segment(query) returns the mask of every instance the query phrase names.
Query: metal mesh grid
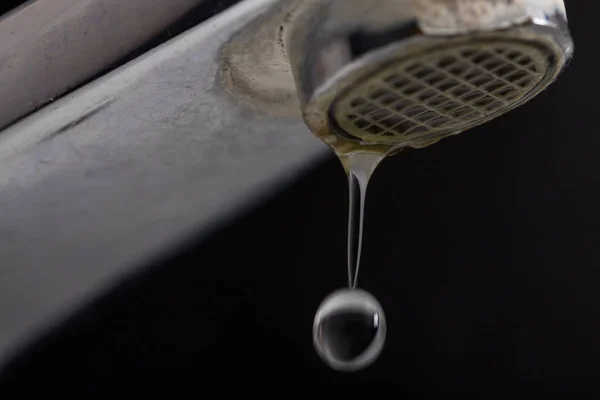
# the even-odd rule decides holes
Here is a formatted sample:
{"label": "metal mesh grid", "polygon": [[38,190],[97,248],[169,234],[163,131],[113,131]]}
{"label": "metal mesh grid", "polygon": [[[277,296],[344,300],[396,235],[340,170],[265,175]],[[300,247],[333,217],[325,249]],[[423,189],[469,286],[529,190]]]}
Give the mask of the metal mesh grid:
{"label": "metal mesh grid", "polygon": [[510,42],[481,42],[440,49],[392,64],[355,87],[338,100],[334,110],[334,115],[340,127],[350,134],[365,141],[394,142],[435,133],[455,131],[476,124],[521,100],[541,82],[549,68],[547,55],[536,47],[524,43]]}

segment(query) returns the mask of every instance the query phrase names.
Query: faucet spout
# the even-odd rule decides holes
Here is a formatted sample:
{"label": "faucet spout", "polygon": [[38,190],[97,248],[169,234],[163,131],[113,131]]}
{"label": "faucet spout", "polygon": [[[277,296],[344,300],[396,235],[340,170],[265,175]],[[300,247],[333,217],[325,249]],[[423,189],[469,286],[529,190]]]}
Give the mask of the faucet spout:
{"label": "faucet spout", "polygon": [[276,112],[301,113],[308,127],[342,156],[368,145],[371,151],[388,153],[404,147],[420,148],[489,121],[529,101],[554,81],[572,56],[573,45],[569,32],[563,0],[373,0],[367,3],[361,0],[289,1],[278,2],[249,30],[230,43],[224,52],[228,82],[232,92],[249,99],[253,106]]}

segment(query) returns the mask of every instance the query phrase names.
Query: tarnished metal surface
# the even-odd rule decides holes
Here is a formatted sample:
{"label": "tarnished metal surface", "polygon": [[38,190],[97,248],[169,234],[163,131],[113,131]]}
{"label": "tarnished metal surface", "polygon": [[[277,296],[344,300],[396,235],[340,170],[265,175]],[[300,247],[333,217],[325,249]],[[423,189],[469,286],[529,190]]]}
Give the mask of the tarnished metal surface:
{"label": "tarnished metal surface", "polygon": [[[232,34],[270,4],[271,0],[254,0],[244,2],[94,83],[58,101],[0,134],[0,318],[0,362],[50,325],[55,323],[153,257],[191,235],[203,232],[271,191],[316,159],[328,154],[326,146],[312,136],[298,115],[270,115],[237,102],[223,88],[215,78],[219,65],[219,50]],[[216,268],[208,262],[199,268]]]}
{"label": "tarnished metal surface", "polygon": [[92,77],[122,57],[128,54],[160,32],[186,13],[206,0],[51,0],[34,0],[0,18],[0,128],[4,127]]}

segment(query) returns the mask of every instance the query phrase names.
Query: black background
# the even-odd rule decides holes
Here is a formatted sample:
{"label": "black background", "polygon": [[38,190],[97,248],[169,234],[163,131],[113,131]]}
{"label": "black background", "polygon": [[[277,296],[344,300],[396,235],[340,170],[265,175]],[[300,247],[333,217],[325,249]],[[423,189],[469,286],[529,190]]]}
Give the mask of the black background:
{"label": "black background", "polygon": [[600,378],[600,148],[597,120],[600,77],[595,61],[600,4],[593,1],[567,1],[576,49],[575,60],[557,83],[531,103],[487,125],[423,150],[405,152],[384,162],[372,180],[367,206],[366,234],[360,285],[378,296],[388,315],[388,340],[383,355],[374,366],[358,374],[340,374],[325,368],[312,349],[312,317],[321,300],[331,291],[345,285],[347,190],[342,167],[332,157],[276,198],[201,242],[191,242],[111,292],[18,358],[3,375],[2,388],[108,389],[112,390],[221,391],[280,390],[318,394],[356,387],[391,390],[388,395],[432,396],[438,393],[473,391],[491,395],[502,391],[573,393],[600,390],[591,385]]}

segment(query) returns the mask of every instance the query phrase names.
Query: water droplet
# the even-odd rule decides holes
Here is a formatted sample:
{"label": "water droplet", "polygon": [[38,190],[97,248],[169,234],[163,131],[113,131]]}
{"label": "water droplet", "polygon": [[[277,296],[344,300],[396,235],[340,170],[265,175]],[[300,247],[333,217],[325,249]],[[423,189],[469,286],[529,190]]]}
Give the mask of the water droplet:
{"label": "water droplet", "polygon": [[342,289],[331,294],[321,304],[316,314],[313,327],[313,339],[316,350],[320,357],[332,368],[337,370],[351,372],[360,370],[372,364],[379,356],[384,346],[386,334],[386,324],[385,315],[379,302],[369,293],[360,289]]}

